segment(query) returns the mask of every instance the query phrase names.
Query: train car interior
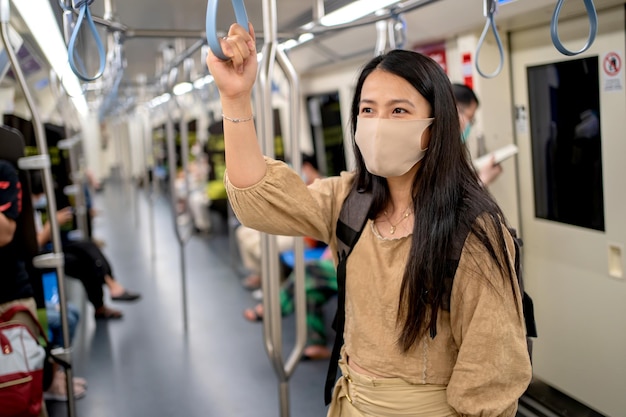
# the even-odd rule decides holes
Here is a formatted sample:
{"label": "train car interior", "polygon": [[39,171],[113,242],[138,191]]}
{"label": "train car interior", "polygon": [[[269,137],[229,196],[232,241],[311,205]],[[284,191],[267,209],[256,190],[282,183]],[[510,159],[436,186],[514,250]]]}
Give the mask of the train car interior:
{"label": "train car interior", "polygon": [[[41,252],[32,262],[39,273],[31,274],[39,315],[55,345],[52,353],[67,362],[52,370],[53,383],[44,394],[48,417],[163,417],[186,416],[247,417],[310,417],[327,415],[324,392],[335,334],[331,324],[339,303],[335,269],[317,271],[331,282],[315,318],[322,342],[312,350],[306,333],[311,324],[307,274],[325,255],[326,243],[309,237],[280,237],[241,226],[226,188],[225,126],[254,120],[262,154],[290,165],[308,185],[315,176],[333,177],[356,168],[350,111],[360,69],[374,57],[396,49],[416,51],[436,61],[452,83],[470,87],[478,98],[464,141],[476,169],[492,161],[499,168],[497,180],[485,186],[523,242],[521,260],[525,291],[532,297],[537,334],[532,341],[532,378],[513,415],[521,417],[626,417],[626,163],[626,80],[624,69],[626,46],[626,2],[622,0],[247,0],[7,0],[0,0],[0,106],[4,131],[19,132],[25,145],[17,167],[30,184]],[[205,61],[221,54],[232,24],[249,22],[255,30],[258,68],[250,119],[223,113],[218,86]],[[15,144],[0,135],[0,155]],[[97,260],[81,266],[72,256]],[[389,222],[392,235],[400,223]]]}

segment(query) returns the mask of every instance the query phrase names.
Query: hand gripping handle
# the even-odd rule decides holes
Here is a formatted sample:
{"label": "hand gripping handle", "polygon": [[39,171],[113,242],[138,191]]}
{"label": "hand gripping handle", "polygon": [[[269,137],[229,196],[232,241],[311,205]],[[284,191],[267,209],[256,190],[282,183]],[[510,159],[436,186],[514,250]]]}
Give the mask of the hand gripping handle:
{"label": "hand gripping handle", "polygon": [[[222,60],[226,61],[230,59],[224,55],[217,35],[216,22],[219,0],[208,0],[207,6],[206,23],[206,34],[208,43],[210,48],[215,55]],[[232,5],[234,10],[237,23],[247,29],[248,27],[248,19],[245,5],[243,0],[231,0]]]}

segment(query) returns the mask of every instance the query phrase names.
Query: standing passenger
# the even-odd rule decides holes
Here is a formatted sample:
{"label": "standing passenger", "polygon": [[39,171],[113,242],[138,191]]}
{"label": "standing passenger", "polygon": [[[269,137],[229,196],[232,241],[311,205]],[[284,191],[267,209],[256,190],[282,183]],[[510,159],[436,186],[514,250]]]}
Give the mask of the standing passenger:
{"label": "standing passenger", "polygon": [[[221,44],[230,61],[221,61],[210,53],[206,61],[219,89],[225,119],[226,183],[232,207],[243,224],[273,234],[307,235],[328,243],[336,254],[335,228],[342,203],[351,189],[372,191],[374,199],[367,224],[347,263],[344,344],[339,364],[344,375],[336,383],[328,416],[515,416],[518,401],[531,379],[531,367],[526,342],[520,294],[513,267],[514,243],[505,226],[503,214],[478,181],[459,136],[459,116],[449,80],[438,64],[421,54],[398,50],[376,57],[364,66],[356,86],[351,115],[357,170],[317,181],[307,187],[289,166],[261,155],[252,118],[251,94],[257,69],[254,33],[234,24]],[[446,257],[457,228],[470,228],[452,285],[445,286]],[[477,219],[469,213],[478,209],[481,214]]]}
{"label": "standing passenger", "polygon": [[[457,105],[462,133],[461,137],[464,144],[469,137],[471,129],[474,123],[474,117],[479,105],[479,101],[474,91],[467,85],[452,83],[452,89]],[[490,163],[483,166],[478,172],[479,178],[484,185],[487,186],[494,182],[502,172],[502,166],[494,161],[496,157],[492,156]]]}

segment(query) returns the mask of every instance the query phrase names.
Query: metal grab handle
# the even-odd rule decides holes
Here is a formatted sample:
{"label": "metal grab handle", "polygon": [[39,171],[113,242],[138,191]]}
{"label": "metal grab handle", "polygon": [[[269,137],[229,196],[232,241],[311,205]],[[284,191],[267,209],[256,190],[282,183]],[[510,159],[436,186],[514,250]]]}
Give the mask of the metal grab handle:
{"label": "metal grab handle", "polygon": [[[80,8],[79,14],[69,41],[68,50],[69,65],[76,76],[81,80],[87,82],[94,81],[103,75],[106,63],[105,58],[105,50],[92,18],[89,7],[92,1],[83,1],[75,5],[75,8]],[[98,50],[99,62],[99,67],[97,72],[93,77],[83,74],[76,66],[76,62],[75,51],[76,43],[82,24],[85,19],[94,38]],[[78,61],[82,69],[86,72],[83,62],[79,57]]]}
{"label": "metal grab handle", "polygon": [[[224,56],[217,34],[216,22],[219,0],[208,0],[206,18],[206,36],[210,48],[215,55],[222,60],[227,61],[231,58]],[[244,2],[243,0],[231,0],[232,5],[234,10],[237,23],[247,29],[249,20],[247,14]]]}
{"label": "metal grab handle", "polygon": [[[475,64],[476,71],[484,78],[493,78],[501,72],[504,62],[504,52],[502,44],[495,22],[495,14],[497,10],[497,0],[484,0],[484,15],[487,19],[476,49]],[[494,72],[490,74],[483,73],[479,65],[479,55],[487,34],[490,28],[491,28],[494,34],[499,52],[499,62],[498,66]]]}
{"label": "metal grab handle", "polygon": [[553,44],[559,52],[567,56],[573,56],[584,52],[590,48],[594,41],[597,34],[598,24],[598,19],[593,0],[584,0],[584,4],[589,18],[590,26],[588,39],[586,44],[578,51],[567,50],[560,40],[558,33],[558,21],[560,13],[564,0],[558,0],[557,4],[552,17],[551,24],[551,35]]}

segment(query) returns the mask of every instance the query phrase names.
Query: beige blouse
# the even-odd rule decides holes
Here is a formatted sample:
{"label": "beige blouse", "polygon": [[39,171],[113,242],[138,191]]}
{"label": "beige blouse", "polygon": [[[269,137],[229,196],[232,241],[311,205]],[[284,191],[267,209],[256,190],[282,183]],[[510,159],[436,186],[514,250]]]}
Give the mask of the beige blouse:
{"label": "beige blouse", "polygon": [[[384,240],[373,231],[370,219],[348,260],[346,279],[346,315],[344,352],[361,367],[384,377],[398,377],[412,384],[446,384],[449,404],[462,416],[515,416],[518,401],[531,380],[531,367],[526,343],[520,293],[516,284],[514,290],[475,237],[470,235],[464,246],[452,289],[450,312],[440,310],[436,338],[424,337],[409,353],[403,353],[396,343],[400,329],[396,321],[400,287],[411,242],[409,237],[392,240]],[[244,189],[236,188],[225,179],[228,195],[234,211],[242,224],[268,233],[282,235],[306,235],[329,243],[336,258],[335,226],[342,203],[349,191],[353,178],[353,173],[343,173],[339,176],[318,180],[307,188],[298,175],[283,163],[267,158],[267,173],[259,183]],[[513,254],[513,242],[507,231],[506,235],[509,253]],[[517,306],[513,298],[513,290],[517,297]],[[513,266],[512,254],[508,260]]]}

